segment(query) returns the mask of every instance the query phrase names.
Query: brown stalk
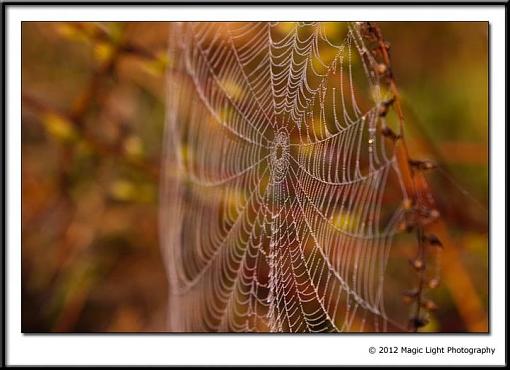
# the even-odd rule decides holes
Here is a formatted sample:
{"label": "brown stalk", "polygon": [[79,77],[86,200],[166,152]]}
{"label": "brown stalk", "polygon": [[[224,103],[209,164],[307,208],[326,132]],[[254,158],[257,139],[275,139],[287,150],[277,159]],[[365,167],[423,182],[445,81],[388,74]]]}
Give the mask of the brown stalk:
{"label": "brown stalk", "polygon": [[409,206],[410,211],[415,213],[416,222],[414,226],[416,234],[418,247],[415,259],[410,261],[418,276],[418,284],[413,298],[415,302],[415,309],[410,322],[409,330],[416,331],[426,323],[421,316],[421,312],[424,298],[426,262],[426,243],[424,237],[425,233],[423,220],[416,210],[422,206],[418,197],[418,193],[427,192],[425,179],[420,173],[420,168],[413,165],[414,161],[410,158],[409,151],[404,136],[404,130],[405,120],[402,108],[400,95],[391,68],[391,61],[389,51],[389,44],[385,41],[379,28],[367,21],[366,28],[369,36],[376,42],[377,46],[372,52],[377,61],[377,53],[381,54],[382,62],[377,67],[375,72],[382,76],[389,88],[392,94],[389,104],[384,104],[386,110],[392,107],[397,115],[399,123],[399,131],[398,135],[394,135],[394,139],[396,158],[399,164],[405,188],[411,199],[411,204]]}
{"label": "brown stalk", "polygon": [[[418,243],[417,259],[423,261],[423,265],[418,270],[418,286],[411,297],[406,298],[417,300],[411,329],[417,331],[419,327],[425,324],[420,317],[422,307],[428,310],[433,310],[437,308],[433,302],[424,299],[423,292],[426,287],[435,288],[439,283],[437,279],[433,279],[427,283],[425,279],[425,254],[429,245],[444,248],[444,257],[447,262],[443,268],[445,281],[455,301],[461,315],[469,330],[477,332],[488,330],[487,317],[470,277],[466,272],[458,251],[451,237],[443,220],[436,217],[433,223],[419,221],[423,218],[419,216],[416,228]],[[406,142],[398,139],[403,138],[405,121],[398,89],[391,68],[391,62],[389,52],[389,45],[385,42],[379,29],[368,22],[366,25],[371,37],[376,40],[377,46],[375,51],[380,53],[383,61],[384,68],[378,68],[379,72],[383,74],[394,97],[391,105],[395,110],[399,120],[400,132],[394,139],[396,155],[402,174],[406,189],[410,195],[414,206],[418,206],[418,193],[428,193],[426,180],[422,172],[433,167],[430,162],[423,162],[411,160]],[[424,223],[434,234],[424,235]]]}

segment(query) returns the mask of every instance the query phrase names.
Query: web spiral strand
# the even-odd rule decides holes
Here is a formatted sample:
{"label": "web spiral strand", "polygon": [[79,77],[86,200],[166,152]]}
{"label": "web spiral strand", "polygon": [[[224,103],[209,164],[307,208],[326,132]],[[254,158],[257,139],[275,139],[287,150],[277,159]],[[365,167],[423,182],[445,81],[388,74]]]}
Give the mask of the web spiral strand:
{"label": "web spiral strand", "polygon": [[298,332],[385,331],[389,326],[402,329],[386,312],[384,302],[384,279],[393,237],[401,231],[406,194],[393,151],[380,132],[382,118],[378,113],[385,97],[371,57],[355,24],[332,26],[316,22],[280,23],[190,23],[172,24],[170,56],[174,62],[169,78],[168,112],[162,198],[162,222],[163,246],[170,283],[169,327],[173,331],[271,331]]}

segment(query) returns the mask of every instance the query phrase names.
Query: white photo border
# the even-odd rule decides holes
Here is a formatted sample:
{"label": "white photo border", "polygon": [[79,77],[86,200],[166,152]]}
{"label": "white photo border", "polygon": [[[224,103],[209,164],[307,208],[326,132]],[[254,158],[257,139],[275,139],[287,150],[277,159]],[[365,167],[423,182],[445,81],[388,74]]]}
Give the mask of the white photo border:
{"label": "white photo border", "polygon": [[[506,142],[506,7],[502,5],[466,5],[462,6],[414,5],[371,6],[366,5],[282,6],[192,6],[157,5],[145,6],[51,5],[10,5],[5,7],[5,59],[6,93],[5,98],[6,164],[6,292],[5,313],[6,365],[366,365],[465,365],[506,365]],[[107,334],[73,334],[29,335],[21,333],[21,95],[21,22],[27,21],[178,21],[283,20],[339,21],[356,20],[389,21],[487,21],[490,25],[489,111],[490,123],[490,288],[490,334],[401,334],[326,335],[158,334],[135,334],[129,335]],[[400,346],[424,347],[428,346],[483,347],[495,348],[494,355],[428,354],[407,355],[369,354],[369,347]]]}

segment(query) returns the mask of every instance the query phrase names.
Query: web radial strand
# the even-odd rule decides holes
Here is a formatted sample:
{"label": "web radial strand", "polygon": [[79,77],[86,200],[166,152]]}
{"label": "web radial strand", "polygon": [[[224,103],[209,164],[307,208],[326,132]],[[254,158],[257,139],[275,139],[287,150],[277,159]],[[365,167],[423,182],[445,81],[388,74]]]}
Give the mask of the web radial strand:
{"label": "web radial strand", "polygon": [[353,24],[295,23],[172,23],[170,35],[170,58],[172,65],[168,78],[168,108],[163,166],[161,231],[163,248],[170,283],[169,331],[234,331],[247,332],[270,331],[297,332],[383,331],[399,327],[387,313],[384,305],[386,268],[393,239],[402,221],[404,192],[393,151],[381,133],[380,107],[385,97],[371,59],[367,55],[363,39]]}

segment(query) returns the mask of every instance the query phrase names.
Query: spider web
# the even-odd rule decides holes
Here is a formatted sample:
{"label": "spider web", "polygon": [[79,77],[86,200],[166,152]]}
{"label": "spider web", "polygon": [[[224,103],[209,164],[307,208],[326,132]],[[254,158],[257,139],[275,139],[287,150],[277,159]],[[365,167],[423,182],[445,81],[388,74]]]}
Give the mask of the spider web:
{"label": "spider web", "polygon": [[169,327],[170,331],[273,331],[280,332],[381,331],[401,329],[385,312],[385,273],[394,235],[401,231],[406,195],[392,147],[380,132],[387,122],[378,112],[388,97],[376,72],[377,63],[368,51],[357,24],[329,23],[208,23],[172,23],[170,36],[172,65],[168,81],[168,115],[164,146],[161,235],[170,284]]}

